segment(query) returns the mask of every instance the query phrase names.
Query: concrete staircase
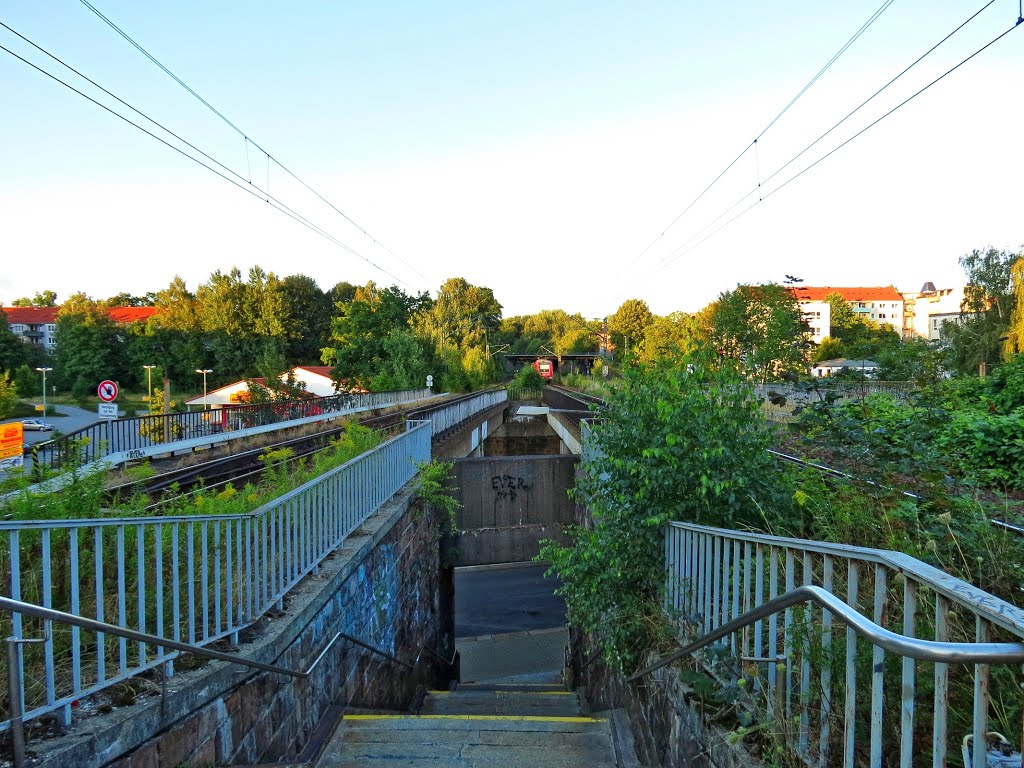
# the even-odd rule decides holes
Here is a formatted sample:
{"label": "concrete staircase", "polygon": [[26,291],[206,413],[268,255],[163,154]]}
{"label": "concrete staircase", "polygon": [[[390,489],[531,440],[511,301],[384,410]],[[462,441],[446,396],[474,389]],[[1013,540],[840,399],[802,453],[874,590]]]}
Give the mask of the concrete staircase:
{"label": "concrete staircase", "polygon": [[606,717],[582,715],[578,698],[558,684],[489,683],[461,684],[456,691],[430,691],[419,714],[347,714],[317,764],[318,768],[345,768],[385,766],[392,768],[576,768],[615,768],[623,764],[617,761],[610,722]]}

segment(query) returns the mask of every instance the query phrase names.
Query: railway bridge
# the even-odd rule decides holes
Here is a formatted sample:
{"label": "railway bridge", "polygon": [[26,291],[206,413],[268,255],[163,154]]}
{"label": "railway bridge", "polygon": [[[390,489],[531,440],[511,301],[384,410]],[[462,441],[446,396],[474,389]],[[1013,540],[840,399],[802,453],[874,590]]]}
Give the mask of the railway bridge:
{"label": "railway bridge", "polygon": [[[811,762],[882,765],[883,749],[912,766],[922,742],[941,766],[964,718],[946,707],[951,678],[974,677],[975,695],[969,729],[981,744],[988,730],[990,665],[1024,663],[1024,611],[901,554],[673,523],[665,529],[666,610],[680,626],[681,651],[643,671],[649,684],[632,684],[602,666],[600,638],[573,635],[558,670],[480,680],[461,668],[454,623],[457,565],[485,566],[530,557],[539,538],[557,537],[567,521],[587,522],[586,511],[569,507],[563,492],[587,439],[581,423],[588,405],[552,388],[545,406],[509,402],[502,391],[439,406],[376,448],[246,515],[191,515],[48,521],[0,521],[0,551],[11,571],[10,589],[0,596],[0,619],[8,623],[7,657],[11,696],[0,725],[16,765],[142,768],[189,765],[361,766],[366,765],[738,765],[747,760],[733,742],[710,734],[689,702],[693,692],[662,667],[677,657],[716,645],[708,660],[731,656],[756,669],[754,694],[788,712],[786,744]],[[464,506],[455,525],[422,497],[415,466],[433,456],[455,459],[457,487]],[[519,645],[488,645],[501,662],[544,645],[543,633],[524,633]],[[902,685],[887,685],[887,655],[902,666]],[[925,599],[933,603],[934,625],[920,621]],[[927,703],[916,682],[929,675]],[[844,672],[828,661],[846,653]],[[893,710],[902,713],[898,725],[883,719]],[[724,685],[733,672],[718,666]],[[980,749],[969,761],[984,765]],[[928,713],[915,721],[915,705]]]}

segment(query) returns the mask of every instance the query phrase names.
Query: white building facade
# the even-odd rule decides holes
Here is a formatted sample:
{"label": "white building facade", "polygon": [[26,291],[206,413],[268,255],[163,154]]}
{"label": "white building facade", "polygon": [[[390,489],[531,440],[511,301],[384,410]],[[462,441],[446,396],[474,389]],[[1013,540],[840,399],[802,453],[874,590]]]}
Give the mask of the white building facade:
{"label": "white building facade", "polygon": [[882,325],[890,324],[898,333],[904,330],[904,298],[893,286],[879,287],[864,287],[800,286],[791,289],[797,299],[806,320],[811,330],[811,340],[818,345],[831,334],[831,307],[826,298],[834,294],[841,296],[851,307],[854,313]]}

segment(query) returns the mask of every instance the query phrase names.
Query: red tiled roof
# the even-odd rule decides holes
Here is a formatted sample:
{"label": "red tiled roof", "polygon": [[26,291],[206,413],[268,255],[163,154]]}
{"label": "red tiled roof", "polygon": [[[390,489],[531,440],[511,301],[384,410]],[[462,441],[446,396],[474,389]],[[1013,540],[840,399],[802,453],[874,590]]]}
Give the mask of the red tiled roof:
{"label": "red tiled roof", "polygon": [[846,302],[875,301],[902,302],[904,297],[893,286],[879,287],[827,287],[796,286],[790,288],[799,301],[823,301],[831,294],[839,294]]}
{"label": "red tiled roof", "polygon": [[[10,324],[16,323],[29,324],[55,323],[60,307],[3,307],[4,311]],[[108,316],[117,323],[124,324],[147,319],[157,312],[156,307],[112,307],[107,310]]]}
{"label": "red tiled roof", "polygon": [[3,307],[9,324],[43,324],[56,322],[56,318],[59,308],[55,307]]}
{"label": "red tiled roof", "polygon": [[301,370],[310,372],[330,379],[333,366],[297,366],[295,370]]}
{"label": "red tiled roof", "polygon": [[120,324],[127,324],[138,321],[145,321],[154,315],[157,311],[156,307],[148,306],[141,307],[112,307],[107,310],[107,314],[111,319]]}

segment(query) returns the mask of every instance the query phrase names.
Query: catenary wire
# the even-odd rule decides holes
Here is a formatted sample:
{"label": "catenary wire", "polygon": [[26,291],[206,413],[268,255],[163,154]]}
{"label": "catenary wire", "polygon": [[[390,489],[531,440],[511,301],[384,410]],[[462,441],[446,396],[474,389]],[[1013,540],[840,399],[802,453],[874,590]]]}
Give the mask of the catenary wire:
{"label": "catenary wire", "polygon": [[[151,137],[242,190],[270,205],[344,250],[363,260],[385,275],[410,288],[408,284],[370,259],[341,241],[282,202],[271,196],[236,180],[176,146],[167,140],[85,93],[59,77],[25,58],[0,43],[0,49],[32,68]],[[163,126],[137,109],[125,104],[148,121],[164,130]],[[56,61],[61,61],[56,56],[46,53]],[[213,160],[218,166],[225,167],[222,163]],[[68,66],[71,71],[78,72]],[[126,103],[118,98],[121,103]]]}
{"label": "catenary wire", "polygon": [[784,107],[760,132],[665,228],[643,250],[633,261],[639,260],[666,235],[669,230],[683,218],[734,166],[777,122],[825,73],[882,14],[895,0],[886,0],[856,32]]}
{"label": "catenary wire", "polygon": [[425,280],[426,276],[379,241],[365,229],[261,146],[250,136],[192,88],[105,15],[87,0],[80,0],[80,2],[119,35],[214,114],[241,136],[251,145],[267,156],[268,160],[272,162],[355,227],[376,245]]}
{"label": "catenary wire", "polygon": [[742,196],[710,222],[681,244],[675,248],[673,252],[664,258],[659,266],[666,265],[675,259],[686,247],[751,196],[829,135],[886,90],[937,49],[959,32],[984,11],[994,4],[995,0],[989,1],[905,68],[818,137]]}
{"label": "catenary wire", "polygon": [[815,161],[757,200],[686,249],[678,253],[671,261],[664,264],[666,266],[696,248],[761,203],[793,182],[892,114],[1009,34],[1024,23],[1024,18],[1019,18],[1012,26],[938,77],[933,80],[910,96]]}

